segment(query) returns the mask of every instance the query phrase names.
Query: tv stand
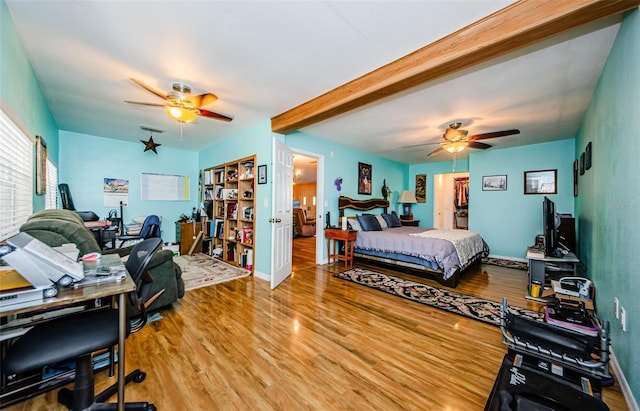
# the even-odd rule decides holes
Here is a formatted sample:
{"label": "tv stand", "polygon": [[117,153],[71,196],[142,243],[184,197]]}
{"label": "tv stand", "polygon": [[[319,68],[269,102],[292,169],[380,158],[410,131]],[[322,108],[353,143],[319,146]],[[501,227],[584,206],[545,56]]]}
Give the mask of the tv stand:
{"label": "tv stand", "polygon": [[[568,252],[561,257],[545,256],[535,255],[527,251],[528,267],[528,289],[525,297],[528,299],[543,301],[541,298],[545,285],[552,279],[571,276],[577,276],[577,268],[580,261],[573,253]],[[539,295],[532,294],[532,284],[540,285],[540,291]]]}

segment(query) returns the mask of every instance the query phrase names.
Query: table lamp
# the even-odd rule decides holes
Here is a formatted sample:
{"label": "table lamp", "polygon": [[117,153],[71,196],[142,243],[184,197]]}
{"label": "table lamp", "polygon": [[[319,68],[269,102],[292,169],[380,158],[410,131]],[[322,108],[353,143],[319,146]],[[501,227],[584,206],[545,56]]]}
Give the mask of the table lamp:
{"label": "table lamp", "polygon": [[408,220],[412,220],[413,216],[411,212],[411,204],[417,203],[417,201],[413,191],[409,190],[403,190],[399,196],[398,203],[403,203],[403,219]]}

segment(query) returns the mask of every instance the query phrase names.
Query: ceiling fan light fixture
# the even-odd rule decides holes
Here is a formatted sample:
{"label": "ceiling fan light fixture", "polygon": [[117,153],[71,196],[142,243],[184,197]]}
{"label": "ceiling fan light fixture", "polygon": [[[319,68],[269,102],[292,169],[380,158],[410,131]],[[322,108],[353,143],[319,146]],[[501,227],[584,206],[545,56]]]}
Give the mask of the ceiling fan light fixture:
{"label": "ceiling fan light fixture", "polygon": [[467,147],[469,143],[467,142],[454,142],[444,146],[444,149],[451,153],[458,153],[462,151]]}
{"label": "ceiling fan light fixture", "polygon": [[165,106],[165,110],[168,115],[174,120],[180,122],[188,123],[194,121],[197,117],[199,113],[198,110],[192,109],[177,106],[173,106],[167,105],[169,106]]}

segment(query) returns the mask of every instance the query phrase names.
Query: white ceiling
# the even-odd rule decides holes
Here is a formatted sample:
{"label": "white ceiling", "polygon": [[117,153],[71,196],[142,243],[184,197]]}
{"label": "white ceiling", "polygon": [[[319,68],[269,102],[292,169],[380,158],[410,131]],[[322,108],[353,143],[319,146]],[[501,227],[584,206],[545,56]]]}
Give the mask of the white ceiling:
{"label": "white ceiling", "polygon": [[[153,137],[165,147],[197,151],[242,132],[304,102],[420,48],[506,6],[510,1],[269,1],[6,1],[59,129],[134,142],[148,137],[141,125],[166,131]],[[303,129],[306,133],[408,164],[447,159],[447,154],[426,158],[437,145],[409,148],[405,146],[437,141],[450,121],[461,120],[470,135],[515,128],[522,130],[520,135],[483,141],[497,148],[570,138],[576,133],[619,26],[620,17],[608,19],[546,41]],[[123,102],[129,100],[159,103],[163,101],[128,80],[131,76],[166,92],[178,80],[190,85],[194,94],[213,91],[220,99],[203,108],[233,117],[231,124],[202,117],[184,128],[184,142],[179,142],[180,125],[169,119],[160,107],[134,106]]]}

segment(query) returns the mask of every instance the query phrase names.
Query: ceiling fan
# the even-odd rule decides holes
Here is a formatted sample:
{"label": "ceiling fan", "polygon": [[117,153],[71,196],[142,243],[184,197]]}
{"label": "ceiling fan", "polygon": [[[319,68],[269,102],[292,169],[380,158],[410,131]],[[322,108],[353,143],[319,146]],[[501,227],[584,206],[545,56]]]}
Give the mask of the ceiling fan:
{"label": "ceiling fan", "polygon": [[468,136],[468,130],[459,129],[463,124],[460,122],[452,122],[442,135],[443,141],[432,143],[418,144],[423,145],[438,144],[441,146],[427,155],[430,156],[435,155],[445,150],[453,154],[458,153],[467,148],[481,149],[483,150],[491,147],[491,145],[477,141],[481,140],[519,134],[519,130],[515,129],[479,134]]}
{"label": "ceiling fan", "polygon": [[166,94],[134,78],[130,78],[133,82],[162,99],[165,100],[165,104],[133,101],[125,101],[126,103],[143,105],[164,107],[168,115],[173,119],[181,123],[187,123],[193,121],[199,116],[211,118],[228,122],[232,121],[232,118],[218,113],[200,108],[218,100],[217,96],[211,93],[206,93],[198,95],[191,95],[191,88],[187,85],[183,83],[174,83],[171,90]]}

